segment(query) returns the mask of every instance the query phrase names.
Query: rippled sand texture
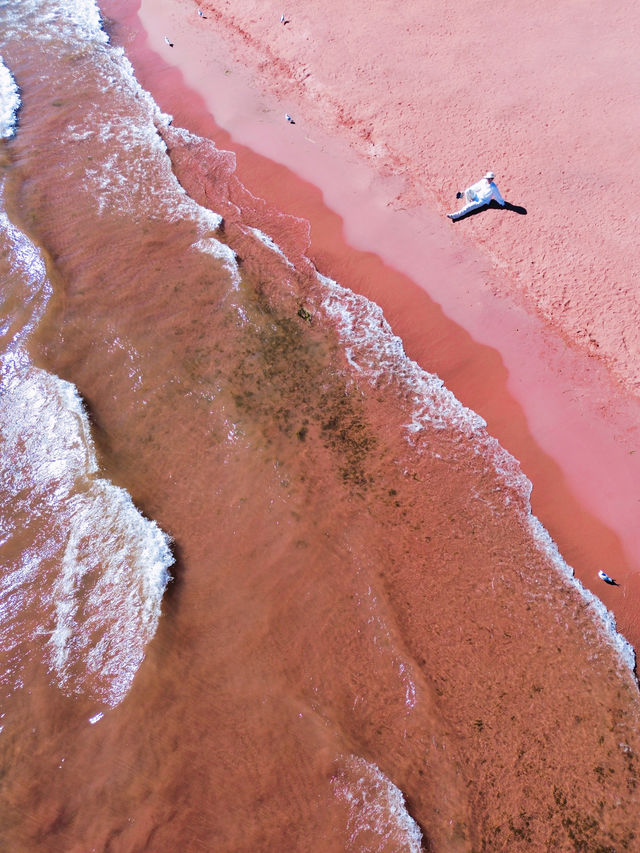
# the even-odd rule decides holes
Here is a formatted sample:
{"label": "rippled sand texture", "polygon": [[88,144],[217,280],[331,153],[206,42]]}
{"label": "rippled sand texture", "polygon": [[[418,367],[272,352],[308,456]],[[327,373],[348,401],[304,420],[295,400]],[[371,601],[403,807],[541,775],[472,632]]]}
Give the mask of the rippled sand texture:
{"label": "rippled sand texture", "polygon": [[[132,81],[120,56],[77,35],[35,43],[18,34],[2,43],[3,56],[20,84],[23,102],[18,133],[8,144],[6,203],[10,218],[42,252],[52,293],[45,316],[28,336],[28,350],[37,368],[76,387],[88,414],[76,414],[99,473],[172,538],[175,563],[155,635],[126,696],[105,696],[96,687],[109,671],[85,667],[79,654],[67,679],[35,652],[23,680],[5,684],[1,839],[6,849],[397,851],[632,850],[638,829],[639,694],[629,668],[629,649],[609,630],[602,605],[582,592],[528,508],[528,484],[474,414],[462,408],[440,382],[407,360],[377,307],[318,274],[304,258],[305,224],[279,215],[236,182],[232,155],[169,125]],[[65,578],[72,576],[80,646],[99,647],[95,632],[115,615],[131,625],[115,594],[91,610],[91,578],[107,561],[112,539],[67,539]],[[36,571],[33,595],[65,600]],[[25,637],[43,627],[28,609],[23,615]],[[24,543],[11,536],[2,547],[12,560]],[[156,599],[141,591],[141,609]]]}

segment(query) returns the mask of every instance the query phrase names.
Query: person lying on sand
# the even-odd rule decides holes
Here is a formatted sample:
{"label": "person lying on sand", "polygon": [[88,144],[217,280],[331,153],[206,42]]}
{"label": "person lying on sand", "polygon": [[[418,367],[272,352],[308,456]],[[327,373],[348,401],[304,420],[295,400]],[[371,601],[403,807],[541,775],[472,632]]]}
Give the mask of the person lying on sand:
{"label": "person lying on sand", "polygon": [[487,205],[494,199],[503,207],[505,206],[505,201],[501,195],[499,190],[494,181],[495,176],[493,172],[489,170],[483,178],[465,190],[464,194],[459,192],[457,198],[464,196],[466,203],[460,210],[454,213],[447,214],[448,218],[456,220],[472,211]]}

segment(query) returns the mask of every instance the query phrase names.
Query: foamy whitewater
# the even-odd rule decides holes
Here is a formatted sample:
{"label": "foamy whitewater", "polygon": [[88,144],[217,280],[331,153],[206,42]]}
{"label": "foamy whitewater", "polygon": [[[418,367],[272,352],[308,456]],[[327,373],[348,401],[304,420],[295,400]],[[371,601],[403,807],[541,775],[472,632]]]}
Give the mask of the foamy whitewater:
{"label": "foamy whitewater", "polygon": [[390,846],[399,853],[419,853],[422,849],[422,835],[418,826],[407,812],[402,792],[383,774],[377,766],[355,756],[349,756],[338,759],[339,767],[331,781],[337,798],[347,803],[349,808],[348,829],[348,851],[367,849],[382,850]]}
{"label": "foamy whitewater", "polygon": [[[136,510],[127,492],[98,477],[99,470],[87,415],[74,386],[32,365],[24,346],[43,315],[52,292],[43,260],[36,247],[8,219],[5,210],[0,206],[0,223],[5,272],[23,282],[22,300],[1,319],[5,350],[0,361],[0,477],[6,497],[0,511],[0,540],[4,545],[19,534],[25,541],[20,558],[5,566],[0,582],[0,642],[10,664],[0,677],[12,689],[23,685],[24,648],[45,637],[44,656],[51,673],[63,692],[83,692],[109,705],[116,705],[126,694],[157,627],[163,594],[169,579],[168,567],[173,563],[168,537]],[[3,63],[0,67],[0,137],[9,138],[15,132],[20,99],[11,72]],[[104,43],[96,7],[83,3],[80,24],[70,17],[71,8],[66,3],[58,10],[41,11],[51,21],[64,14],[73,33]],[[17,526],[16,519],[31,518],[29,537]],[[50,593],[43,597],[38,589],[46,575]],[[212,216],[206,220],[216,228],[219,220]],[[38,610],[38,624],[33,627],[33,611]]]}
{"label": "foamy whitewater", "polygon": [[19,92],[14,80],[9,70],[2,61],[2,57],[0,55],[0,139],[12,136],[14,131],[17,113],[20,103]]}
{"label": "foamy whitewater", "polygon": [[518,853],[545,837],[546,849],[632,849],[636,769],[634,653],[603,604],[581,586],[530,508],[531,484],[475,413],[464,407],[439,379],[409,359],[378,306],[314,270],[302,247],[306,226],[268,210],[234,179],[234,156],[173,123],[137,81],[128,57],[108,40],[92,0],[0,0],[0,163],[6,166],[0,208],[1,345],[0,356],[0,686],[6,706],[2,844],[8,849],[189,850],[433,851],[467,853],[477,849]]}
{"label": "foamy whitewater", "polygon": [[[0,518],[3,542],[19,532],[14,525],[14,517],[30,517],[35,534],[24,548],[20,561],[6,567],[1,582],[0,636],[4,650],[16,649],[11,680],[20,679],[19,647],[41,634],[47,638],[46,657],[52,673],[63,691],[83,691],[113,706],[123,699],[143,658],[145,646],[155,633],[172,558],[167,537],[137,511],[125,491],[96,476],[98,468],[86,414],[72,385],[33,367],[14,370],[9,367],[0,377],[0,431],[3,437],[0,475],[12,502],[4,504]],[[34,607],[40,612],[40,626],[33,630],[24,628],[22,613],[28,610],[31,621]],[[46,571],[51,593],[43,599],[35,590]]]}

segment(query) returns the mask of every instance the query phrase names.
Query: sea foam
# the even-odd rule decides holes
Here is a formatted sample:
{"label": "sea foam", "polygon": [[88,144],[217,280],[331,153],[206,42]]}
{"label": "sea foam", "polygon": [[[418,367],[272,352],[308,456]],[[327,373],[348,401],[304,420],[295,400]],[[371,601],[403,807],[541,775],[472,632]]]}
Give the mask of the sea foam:
{"label": "sea foam", "polygon": [[[194,201],[175,178],[166,146],[157,129],[169,127],[173,118],[161,110],[148,92],[141,87],[136,78],[130,62],[122,49],[105,45],[95,51],[92,72],[101,91],[110,97],[99,108],[90,106],[84,112],[76,111],[74,121],[66,129],[65,140],[77,149],[79,158],[85,163],[86,189],[95,202],[99,216],[110,210],[134,216],[141,209],[148,209],[152,216],[171,222],[191,219],[198,227],[200,239],[209,239],[222,225],[222,216]],[[98,159],[93,151],[90,161],[84,155],[84,146],[100,142],[100,150],[111,153]],[[106,103],[113,105],[109,109],[104,108]]]}
{"label": "sea foam", "polygon": [[[359,850],[382,851],[392,849],[401,853],[419,853],[422,849],[422,835],[418,826],[408,813],[402,792],[380,770],[376,765],[356,756],[351,755],[337,759],[338,768],[331,780],[334,796],[348,806],[347,829],[348,835],[347,850]],[[366,840],[366,848],[361,847],[362,840]]]}
{"label": "sea foam", "polygon": [[20,0],[20,3],[0,4],[4,34],[7,39],[19,37],[27,31],[30,39],[44,42],[76,41],[96,43],[106,43],[108,38],[102,27],[100,12],[96,3],[91,0]]}
{"label": "sea foam", "polygon": [[152,522],[142,517],[127,492],[99,478],[81,493],[68,498],[65,508],[68,518],[68,535],[60,563],[60,569],[52,589],[52,597],[55,604],[55,625],[48,643],[50,664],[61,687],[71,692],[85,691],[115,705],[124,697],[144,656],[145,647],[155,633],[160,614],[160,603],[169,578],[168,567],[173,561],[166,535]]}
{"label": "sea foam", "polygon": [[163,594],[169,579],[168,569],[173,560],[167,535],[138,511],[127,492],[98,477],[98,464],[86,414],[74,385],[32,366],[26,368],[9,362],[0,374],[0,434],[3,438],[0,454],[0,477],[7,500],[0,510],[0,534],[4,542],[12,539],[20,541],[19,556],[4,568],[0,582],[0,641],[11,666],[14,685],[19,679],[21,648],[32,645],[39,637],[47,636],[44,654],[56,683],[66,692],[84,692],[108,704],[117,704],[126,694],[158,625]]}
{"label": "sea foam", "polygon": [[18,110],[21,104],[18,88],[9,70],[4,63],[0,55],[0,139],[6,139],[11,137],[15,131]]}

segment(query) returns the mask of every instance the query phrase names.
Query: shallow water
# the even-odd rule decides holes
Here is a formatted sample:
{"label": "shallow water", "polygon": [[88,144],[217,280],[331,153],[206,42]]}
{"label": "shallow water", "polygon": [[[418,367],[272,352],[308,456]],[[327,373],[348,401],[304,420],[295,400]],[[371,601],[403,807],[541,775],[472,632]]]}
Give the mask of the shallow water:
{"label": "shallow water", "polygon": [[516,464],[441,384],[407,359],[376,306],[317,273],[304,256],[309,226],[275,211],[238,184],[232,155],[170,124],[136,83],[123,53],[107,44],[91,3],[27,3],[0,3],[2,57],[21,91],[16,134],[1,144],[6,217],[3,221],[2,534],[2,842],[9,850],[417,850],[632,849],[637,826],[638,694],[630,669],[632,656],[600,604],[580,588],[528,507],[529,486]]}

